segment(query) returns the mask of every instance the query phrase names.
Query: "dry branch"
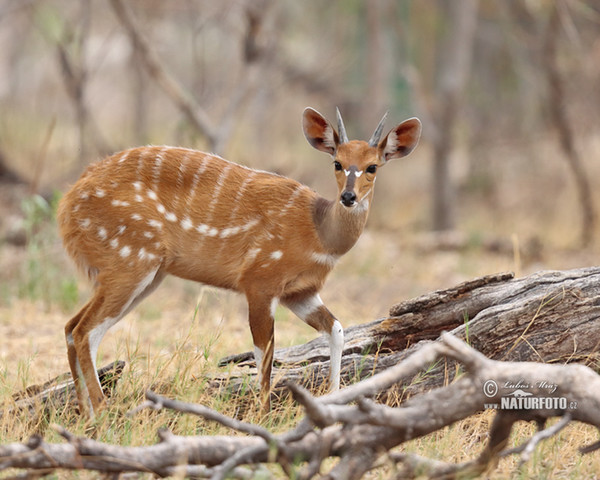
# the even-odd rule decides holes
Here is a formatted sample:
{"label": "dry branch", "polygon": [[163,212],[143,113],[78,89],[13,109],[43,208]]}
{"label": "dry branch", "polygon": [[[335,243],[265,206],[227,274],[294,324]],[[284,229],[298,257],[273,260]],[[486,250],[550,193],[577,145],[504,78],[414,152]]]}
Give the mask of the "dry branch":
{"label": "dry branch", "polygon": [[204,108],[200,104],[195,96],[181,84],[167,68],[166,64],[159,59],[151,45],[141,32],[128,6],[121,0],[111,0],[111,5],[118,19],[126,31],[142,65],[150,76],[185,117],[192,127],[207,140],[210,151],[221,154],[232,132],[235,120],[246,101],[257,88],[260,70],[258,61],[264,54],[258,43],[257,39],[265,14],[268,10],[269,2],[267,1],[248,7],[246,12],[248,24],[248,28],[243,39],[244,61],[245,70],[240,77],[238,83],[227,94],[228,101],[222,118],[217,119]]}
{"label": "dry branch", "polygon": [[[109,473],[136,472],[151,472],[159,476],[178,474],[209,478],[223,478],[231,472],[238,477],[249,476],[245,466],[279,462],[291,478],[311,478],[323,469],[323,459],[330,457],[342,458],[324,477],[356,479],[377,465],[378,459],[396,446],[435,431],[483,410],[486,404],[499,403],[511,395],[505,385],[518,380],[533,386],[529,389],[535,398],[568,399],[566,408],[512,409],[498,410],[491,428],[488,442],[477,458],[459,465],[410,455],[391,453],[388,459],[399,464],[403,479],[425,474],[431,478],[450,478],[467,473],[473,475],[483,472],[496,462],[505,447],[513,424],[520,420],[534,420],[541,424],[551,417],[563,417],[562,422],[530,440],[533,445],[556,432],[571,420],[600,427],[600,376],[583,365],[553,365],[522,362],[502,362],[489,359],[452,335],[444,333],[438,342],[429,342],[397,365],[370,378],[334,393],[317,398],[299,386],[289,385],[295,398],[305,408],[305,417],[294,430],[275,435],[260,427],[230,419],[202,406],[173,401],[149,392],[147,406],[190,412],[221,423],[246,435],[183,437],[161,431],[159,444],[142,447],[122,447],[74,436],[63,429],[57,428],[67,443],[51,444],[33,436],[27,443],[0,446],[0,470],[10,468],[23,469],[32,474],[58,469],[95,470]],[[443,358],[449,358],[461,363],[465,373],[450,385],[430,391],[407,401],[400,407],[394,408],[372,401],[378,392],[405,377],[427,369],[431,363]],[[540,378],[557,386],[552,392],[538,385]],[[495,393],[483,387],[492,379],[500,386]]]}

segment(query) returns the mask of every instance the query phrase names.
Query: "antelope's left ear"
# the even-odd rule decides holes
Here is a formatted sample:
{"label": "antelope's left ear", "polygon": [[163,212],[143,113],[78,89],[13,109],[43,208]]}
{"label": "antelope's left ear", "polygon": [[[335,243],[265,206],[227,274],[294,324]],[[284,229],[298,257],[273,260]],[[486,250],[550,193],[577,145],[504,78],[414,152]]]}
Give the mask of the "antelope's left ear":
{"label": "antelope's left ear", "polygon": [[312,108],[308,107],[303,112],[302,124],[304,134],[309,143],[316,149],[329,154],[334,155],[339,143],[339,138],[337,133],[325,118],[325,117]]}
{"label": "antelope's left ear", "polygon": [[378,147],[380,159],[384,164],[393,159],[404,157],[411,153],[413,149],[417,146],[421,132],[421,123],[418,118],[414,117],[403,122],[391,130],[385,138],[379,143]]}

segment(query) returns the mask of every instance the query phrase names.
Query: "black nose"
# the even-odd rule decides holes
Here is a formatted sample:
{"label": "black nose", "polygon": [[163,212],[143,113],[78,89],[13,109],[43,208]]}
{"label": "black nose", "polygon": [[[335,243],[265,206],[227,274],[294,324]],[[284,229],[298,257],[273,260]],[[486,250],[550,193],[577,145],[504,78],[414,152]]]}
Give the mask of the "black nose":
{"label": "black nose", "polygon": [[344,206],[348,207],[353,206],[356,200],[356,195],[354,192],[350,191],[344,191],[341,195],[341,201]]}

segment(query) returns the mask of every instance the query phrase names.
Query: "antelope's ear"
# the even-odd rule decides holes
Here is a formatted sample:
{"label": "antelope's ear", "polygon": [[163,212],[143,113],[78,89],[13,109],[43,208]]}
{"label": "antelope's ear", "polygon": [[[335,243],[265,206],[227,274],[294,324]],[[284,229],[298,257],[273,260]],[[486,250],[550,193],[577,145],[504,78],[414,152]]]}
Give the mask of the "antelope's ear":
{"label": "antelope's ear", "polygon": [[304,135],[310,144],[316,149],[329,154],[333,156],[339,144],[339,138],[337,133],[325,118],[319,112],[309,107],[304,110],[303,115],[302,123]]}
{"label": "antelope's ear", "polygon": [[421,121],[417,118],[410,118],[392,129],[384,139],[380,143],[378,147],[380,159],[384,163],[396,158],[400,158],[408,155],[417,146],[421,132]]}

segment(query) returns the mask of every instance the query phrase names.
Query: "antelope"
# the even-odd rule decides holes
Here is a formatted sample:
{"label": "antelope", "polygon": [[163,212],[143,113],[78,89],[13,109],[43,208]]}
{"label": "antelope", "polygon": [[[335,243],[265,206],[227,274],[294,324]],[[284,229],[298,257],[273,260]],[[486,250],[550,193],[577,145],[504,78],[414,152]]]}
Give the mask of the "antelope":
{"label": "antelope", "polygon": [[235,164],[215,155],[180,147],[152,146],[128,149],[89,166],[60,202],[57,218],[65,249],[94,285],[93,296],[65,326],[68,360],[76,388],[80,411],[91,417],[103,407],[105,400],[95,366],[98,348],[106,332],[155,289],[168,274],[206,284],[243,293],[248,302],[248,319],[254,346],[261,400],[268,408],[274,347],[274,310],[281,303],[313,328],[328,336],[330,351],[330,390],[338,390],[344,337],[342,325],[324,305],[319,293],[327,276],[341,256],[354,245],[363,231],[371,205],[377,170],[391,160],[407,155],[417,146],[422,125],[417,118],[408,119],[395,127],[380,141],[386,115],[382,119],[369,141],[349,141],[341,116],[337,109],[337,130],[316,110],[307,107],[302,115],[304,136],[314,148],[332,157],[338,192],[337,200],[331,202],[293,179]]}

